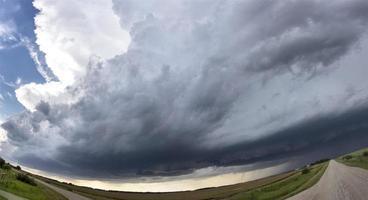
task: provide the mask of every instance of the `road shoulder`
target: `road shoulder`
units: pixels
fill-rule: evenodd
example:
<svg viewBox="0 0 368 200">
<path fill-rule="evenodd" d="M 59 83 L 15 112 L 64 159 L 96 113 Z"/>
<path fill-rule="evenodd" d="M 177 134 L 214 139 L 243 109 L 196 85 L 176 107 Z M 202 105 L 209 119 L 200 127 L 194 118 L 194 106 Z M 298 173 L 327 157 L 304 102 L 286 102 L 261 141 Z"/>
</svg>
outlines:
<svg viewBox="0 0 368 200">
<path fill-rule="evenodd" d="M 68 199 L 71 200 L 92 200 L 88 198 L 75 193 L 58 187 L 47 183 L 38 179 L 34 179 L 41 184 L 46 185 L 44 186 L 48 187 L 64 196 Z"/>
<path fill-rule="evenodd" d="M 4 197 L 9 200 L 27 200 L 27 199 L 17 196 L 8 192 L 6 192 L 2 190 L 0 190 L 0 195 Z"/>
</svg>

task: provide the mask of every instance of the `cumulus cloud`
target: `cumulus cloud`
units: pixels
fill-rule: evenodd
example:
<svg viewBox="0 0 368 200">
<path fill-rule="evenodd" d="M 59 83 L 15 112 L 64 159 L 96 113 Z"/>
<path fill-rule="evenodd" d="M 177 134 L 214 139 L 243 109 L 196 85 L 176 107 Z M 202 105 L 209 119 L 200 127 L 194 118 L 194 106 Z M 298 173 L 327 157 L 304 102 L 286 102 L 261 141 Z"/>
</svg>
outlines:
<svg viewBox="0 0 368 200">
<path fill-rule="evenodd" d="M 311 1 L 192 1 L 186 0 L 173 2 L 168 0 L 139 2 L 130 0 L 114 0 L 111 6 L 120 20 L 121 27 L 129 31 L 131 40 L 127 53 L 122 53 L 128 37 L 119 29 L 110 36 L 106 33 L 103 24 L 106 15 L 87 17 L 96 9 L 108 9 L 105 5 L 95 2 L 95 6 L 85 8 L 83 3 L 48 2 L 39 0 L 34 5 L 42 11 L 36 18 L 38 43 L 46 55 L 47 64 L 63 85 L 54 97 L 46 98 L 51 93 L 39 94 L 34 92 L 57 88 L 52 82 L 47 85 L 28 85 L 16 93 L 19 100 L 30 109 L 11 118 L 2 124 L 10 143 L 16 147 L 14 155 L 22 164 L 39 169 L 72 175 L 90 177 L 172 175 L 190 172 L 195 169 L 210 166 L 225 166 L 279 158 L 318 144 L 332 143 L 345 135 L 366 129 L 365 110 L 350 110 L 348 117 L 340 117 L 351 109 L 367 97 L 343 84 L 342 91 L 329 76 L 329 69 L 356 46 L 365 33 L 368 19 L 368 2 L 362 0 L 325 2 L 317 0 Z M 72 10 L 59 17 L 59 7 L 72 6 Z M 79 26 L 87 19 L 91 19 L 96 25 Z M 89 56 L 100 53 L 103 59 L 91 60 Z M 326 91 L 318 88 L 324 83 Z"/>
<path fill-rule="evenodd" d="M 66 84 L 71 84 L 83 74 L 91 56 L 98 56 L 104 59 L 110 58 L 118 54 L 123 53 L 129 43 L 129 38 L 128 33 L 120 28 L 117 17 L 111 10 L 111 2 L 98 0 L 90 1 L 53 1 L 37 0 L 32 4 L 41 11 L 35 18 L 37 43 L 45 54 L 47 64 L 60 81 Z"/>
<path fill-rule="evenodd" d="M 59 95 L 64 96 L 63 91 L 77 80 L 84 75 L 87 66 L 90 61 L 97 58 L 104 59 L 111 58 L 126 51 L 127 46 L 130 40 L 129 34 L 120 27 L 118 18 L 112 11 L 112 5 L 110 1 L 97 0 L 91 1 L 53 1 L 37 0 L 33 2 L 34 7 L 40 11 L 35 18 L 35 23 L 36 27 L 35 32 L 37 38 L 36 42 L 41 52 L 45 53 L 44 60 L 37 48 L 29 42 L 25 40 L 24 42 L 37 66 L 38 70 L 48 83 L 45 86 L 25 85 L 17 89 L 17 98 L 27 109 L 33 111 L 38 102 L 41 100 L 49 101 L 51 96 L 59 96 L 55 93 L 60 93 Z M 57 98 L 53 101 L 59 101 Z M 56 83 L 57 87 L 53 88 Z"/>
<path fill-rule="evenodd" d="M 39 102 L 43 101 L 47 101 L 52 104 L 63 103 L 67 104 L 76 101 L 76 97 L 71 94 L 67 92 L 64 84 L 56 81 L 52 81 L 42 84 L 30 83 L 22 86 L 15 91 L 16 96 L 18 101 L 30 111 L 35 111 L 36 107 Z M 36 101 L 37 104 L 35 105 Z"/>
</svg>

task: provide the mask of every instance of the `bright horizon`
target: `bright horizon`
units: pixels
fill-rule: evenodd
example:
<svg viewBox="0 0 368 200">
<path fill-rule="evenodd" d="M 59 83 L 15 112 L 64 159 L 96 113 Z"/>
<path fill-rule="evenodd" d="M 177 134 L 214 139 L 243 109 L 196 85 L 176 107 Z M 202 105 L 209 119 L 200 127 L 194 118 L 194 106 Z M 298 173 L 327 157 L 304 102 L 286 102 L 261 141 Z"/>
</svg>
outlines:
<svg viewBox="0 0 368 200">
<path fill-rule="evenodd" d="M 80 186 L 90 187 L 96 189 L 111 190 L 129 192 L 167 192 L 190 191 L 206 188 L 223 186 L 246 182 L 255 180 L 278 174 L 286 171 L 287 167 L 285 164 L 277 166 L 258 169 L 252 171 L 238 172 L 228 172 L 221 174 L 213 175 L 209 175 L 202 177 L 196 177 L 190 178 L 184 176 L 174 177 L 167 181 L 163 180 L 160 180 L 160 177 L 156 177 L 157 181 L 152 180 L 148 182 L 144 181 L 140 182 L 131 180 L 116 180 L 112 181 L 104 180 L 87 180 L 72 178 L 68 178 L 24 167 L 23 170 L 39 175 L 63 182 L 70 183 Z M 179 180 L 172 180 L 177 179 Z"/>
</svg>

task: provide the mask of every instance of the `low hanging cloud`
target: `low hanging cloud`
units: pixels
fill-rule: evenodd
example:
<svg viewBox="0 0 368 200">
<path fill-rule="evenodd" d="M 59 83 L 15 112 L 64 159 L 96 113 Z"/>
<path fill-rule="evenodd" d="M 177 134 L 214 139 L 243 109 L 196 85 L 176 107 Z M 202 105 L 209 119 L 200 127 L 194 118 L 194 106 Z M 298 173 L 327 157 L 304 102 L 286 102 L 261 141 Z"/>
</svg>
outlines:
<svg viewBox="0 0 368 200">
<path fill-rule="evenodd" d="M 316 97 L 312 89 L 318 90 L 320 83 L 331 83 L 329 72 L 338 61 L 354 49 L 366 32 L 368 17 L 368 2 L 361 0 L 328 2 L 316 0 L 286 1 L 174 1 L 167 0 L 139 2 L 132 0 L 113 0 L 113 10 L 120 19 L 120 26 L 130 33 L 131 41 L 127 52 L 109 59 L 90 60 L 77 67 L 87 66 L 84 74 L 62 92 L 74 101 L 39 101 L 32 111 L 26 111 L 10 118 L 0 126 L 7 132 L 8 142 L 15 147 L 13 155 L 21 164 L 47 171 L 85 177 L 113 177 L 159 175 L 173 175 L 189 173 L 196 169 L 211 166 L 227 166 L 274 159 L 304 151 L 309 147 L 335 142 L 348 134 L 353 134 L 367 129 L 366 109 L 357 109 L 356 106 L 366 107 L 362 102 L 368 95 L 359 93 L 354 89 L 334 87 Z M 328 93 L 339 94 L 332 101 Z M 38 20 L 47 15 L 41 10 Z M 49 67 L 48 51 L 43 46 Z M 42 34 L 38 33 L 38 40 L 42 41 Z M 58 72 L 51 68 L 57 77 Z"/>
</svg>

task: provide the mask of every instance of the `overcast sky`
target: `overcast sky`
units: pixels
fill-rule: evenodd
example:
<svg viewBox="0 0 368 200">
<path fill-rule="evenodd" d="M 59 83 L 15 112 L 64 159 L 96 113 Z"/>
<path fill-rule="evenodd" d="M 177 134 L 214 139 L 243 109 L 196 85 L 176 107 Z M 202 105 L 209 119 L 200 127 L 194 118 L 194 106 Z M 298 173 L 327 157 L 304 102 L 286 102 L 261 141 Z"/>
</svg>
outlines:
<svg viewBox="0 0 368 200">
<path fill-rule="evenodd" d="M 200 169 L 213 169 L 226 172 L 234 166 L 249 164 L 256 169 L 283 163 L 292 157 L 300 165 L 315 159 L 333 156 L 368 145 L 368 80 L 368 57 L 368 1 L 364 0 L 262 0 L 178 0 L 110 0 L 36 0 L 32 1 L 4 0 L 0 2 L 0 156 L 29 168 L 66 177 L 97 180 L 129 178 L 148 179 L 184 176 L 197 177 Z"/>
</svg>

